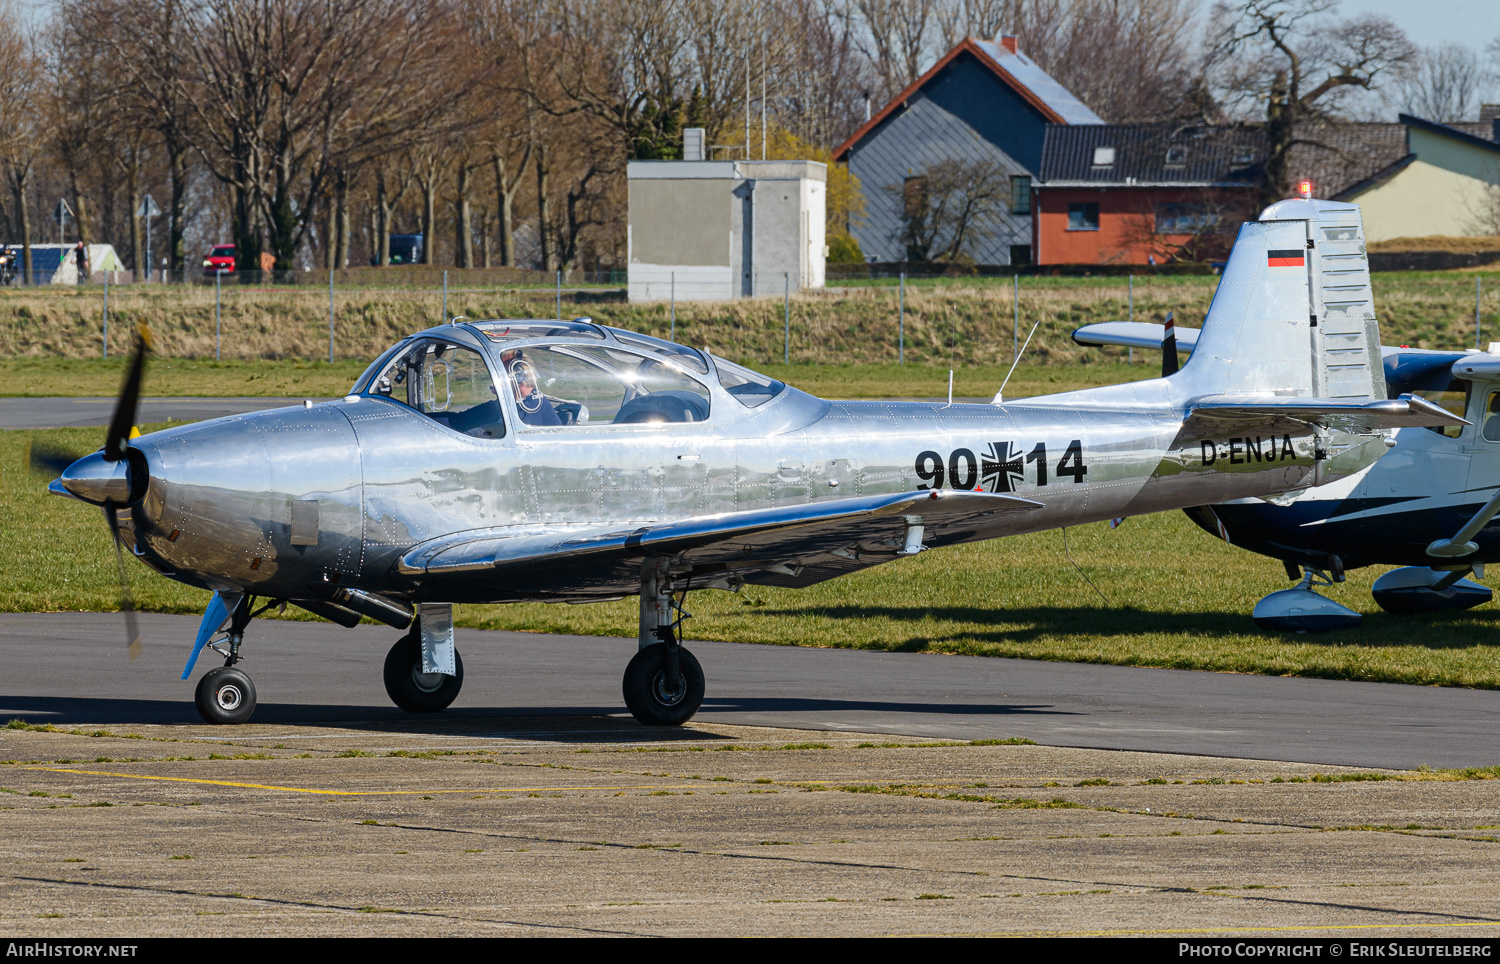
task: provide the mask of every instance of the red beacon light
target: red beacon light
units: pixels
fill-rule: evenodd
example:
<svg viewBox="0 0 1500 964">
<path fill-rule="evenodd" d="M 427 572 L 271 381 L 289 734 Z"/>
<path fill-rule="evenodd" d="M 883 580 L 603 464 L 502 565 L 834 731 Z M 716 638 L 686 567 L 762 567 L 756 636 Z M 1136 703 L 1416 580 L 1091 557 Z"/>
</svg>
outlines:
<svg viewBox="0 0 1500 964">
<path fill-rule="evenodd" d="M 1311 199 L 1313 185 L 1309 179 L 1302 179 L 1297 182 L 1297 193 L 1300 198 L 1307 199 Z"/>
</svg>

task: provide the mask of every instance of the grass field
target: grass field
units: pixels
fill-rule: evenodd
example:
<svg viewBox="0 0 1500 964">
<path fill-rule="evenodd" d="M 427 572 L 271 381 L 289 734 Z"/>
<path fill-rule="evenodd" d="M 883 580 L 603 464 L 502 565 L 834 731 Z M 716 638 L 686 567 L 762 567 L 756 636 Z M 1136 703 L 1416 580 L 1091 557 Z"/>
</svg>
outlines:
<svg viewBox="0 0 1500 964">
<path fill-rule="evenodd" d="M 781 298 L 676 304 L 674 328 L 671 305 L 598 301 L 586 291 L 562 301 L 562 316 L 589 315 L 604 323 L 663 336 L 675 331 L 676 339 L 757 367 L 789 360 L 804 364 L 884 364 L 896 361 L 903 342 L 907 362 L 941 369 L 994 368 L 1013 361 L 1013 345 L 1037 326 L 1026 362 L 1071 367 L 1118 361 L 1126 352 L 1074 345 L 1069 333 L 1084 323 L 1127 318 L 1159 321 L 1171 310 L 1182 325 L 1200 325 L 1218 281 L 1214 276 L 1136 277 L 1132 303 L 1124 277 L 1022 278 L 1018 303 L 1008 279 L 927 279 L 910 283 L 905 292 L 904 324 L 899 307 L 902 297 L 894 282 L 875 282 L 795 296 L 790 301 L 790 324 Z M 1373 282 L 1385 343 L 1458 348 L 1474 345 L 1475 281 L 1482 282 L 1482 331 L 1500 333 L 1500 272 L 1378 273 Z M 226 287 L 218 315 L 219 353 L 226 360 L 328 359 L 329 293 L 313 285 Z M 94 288 L 0 289 L 0 358 L 98 358 L 103 350 L 103 290 Z M 136 321 L 150 323 L 162 358 L 215 358 L 216 306 L 211 286 L 119 286 L 110 291 L 110 355 L 127 353 Z M 444 315 L 441 290 L 363 286 L 334 291 L 334 358 L 366 362 L 402 335 L 439 323 Z M 557 310 L 550 292 L 531 289 L 465 287 L 456 271 L 447 311 L 473 318 L 552 316 Z"/>
<path fill-rule="evenodd" d="M 153 357 L 147 372 L 145 390 L 148 395 L 199 396 L 337 397 L 345 394 L 366 366 L 365 360 L 325 362 L 246 360 L 221 361 Z M 813 394 L 832 398 L 941 397 L 947 393 L 948 369 L 929 364 L 795 364 L 761 364 L 758 369 Z M 118 393 L 126 363 L 124 356 L 107 360 L 27 356 L 0 359 L 0 397 L 112 396 Z M 1146 378 L 1157 370 L 1159 356 L 1142 354 L 1134 366 L 1118 361 L 1101 361 L 1083 367 L 1024 363 L 1018 366 L 1005 391 L 1009 399 Z M 955 397 L 991 397 L 1005 380 L 1009 365 L 962 367 L 955 371 Z"/>
<path fill-rule="evenodd" d="M 1375 609 L 1367 589 L 1381 570 L 1358 570 L 1327 595 L 1366 614 L 1361 630 L 1327 635 L 1288 636 L 1257 631 L 1248 614 L 1263 594 L 1288 585 L 1279 563 L 1225 546 L 1196 528 L 1180 512 L 1131 519 L 1115 531 L 1101 524 L 933 551 L 800 591 L 748 587 L 742 593 L 700 592 L 690 599 L 689 637 L 746 642 L 969 654 L 1491 688 L 1500 687 L 1500 650 L 1495 646 L 1498 612 L 1492 607 L 1460 614 L 1395 618 Z M 0 433 L 0 514 L 10 562 L 0 569 L 0 611 L 115 610 L 118 604 L 114 553 L 98 510 L 45 493 L 48 476 L 27 470 L 27 446 L 35 444 L 81 453 L 99 445 L 99 429 Z M 464 606 L 458 614 L 459 626 L 633 636 L 637 603 L 632 600 L 578 607 L 564 605 Z M 201 613 L 208 594 L 181 586 L 132 563 L 129 569 L 139 606 L 149 611 Z M 190 639 L 148 640 L 147 645 L 187 648 Z"/>
</svg>

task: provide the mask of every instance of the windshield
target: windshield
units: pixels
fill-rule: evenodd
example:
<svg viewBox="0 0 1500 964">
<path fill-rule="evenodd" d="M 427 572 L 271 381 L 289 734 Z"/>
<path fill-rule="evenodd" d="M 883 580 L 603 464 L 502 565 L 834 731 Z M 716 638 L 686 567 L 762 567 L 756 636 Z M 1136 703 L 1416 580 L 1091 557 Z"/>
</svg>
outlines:
<svg viewBox="0 0 1500 964">
<path fill-rule="evenodd" d="M 712 356 L 721 384 L 731 396 L 749 408 L 756 408 L 780 394 L 786 387 L 784 383 L 721 358 L 716 355 Z"/>
</svg>

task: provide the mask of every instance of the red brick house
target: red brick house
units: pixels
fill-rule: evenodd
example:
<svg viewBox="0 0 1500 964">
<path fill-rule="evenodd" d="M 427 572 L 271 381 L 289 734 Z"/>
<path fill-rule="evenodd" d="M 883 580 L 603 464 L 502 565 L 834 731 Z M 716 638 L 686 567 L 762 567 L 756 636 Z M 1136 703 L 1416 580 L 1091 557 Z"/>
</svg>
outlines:
<svg viewBox="0 0 1500 964">
<path fill-rule="evenodd" d="M 1040 182 L 1034 185 L 1033 225 L 1037 264 L 1143 265 L 1176 261 L 1216 261 L 1226 256 L 1240 222 L 1257 216 L 1257 188 L 1266 152 L 1264 134 L 1258 126 L 1136 125 L 1049 125 L 1043 148 Z M 1398 163 L 1407 152 L 1405 126 L 1399 123 L 1317 123 L 1299 127 L 1289 161 L 1293 179 L 1310 178 L 1315 196 L 1333 198 Z"/>
<path fill-rule="evenodd" d="M 1253 206 L 1265 152 L 1263 135 L 1256 129 L 1191 127 L 1176 125 L 1049 125 L 1043 151 L 1041 182 L 1035 186 L 1033 214 L 1037 264 L 1145 264 L 1184 260 L 1216 260 L 1224 255 L 1233 238 L 1224 232 L 1236 228 Z"/>
</svg>

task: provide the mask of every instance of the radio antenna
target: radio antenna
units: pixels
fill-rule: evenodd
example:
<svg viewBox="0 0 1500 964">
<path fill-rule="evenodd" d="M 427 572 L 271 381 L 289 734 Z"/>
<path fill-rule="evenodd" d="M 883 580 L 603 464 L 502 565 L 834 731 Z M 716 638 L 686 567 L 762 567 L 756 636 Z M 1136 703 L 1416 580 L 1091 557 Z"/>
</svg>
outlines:
<svg viewBox="0 0 1500 964">
<path fill-rule="evenodd" d="M 1034 324 L 1021 348 L 1017 355 L 1000 388 L 992 400 L 991 404 L 998 404 L 1003 403 L 1003 394 L 1005 387 L 1024 354 L 1026 349 L 1040 322 L 1040 320 Z"/>
</svg>

